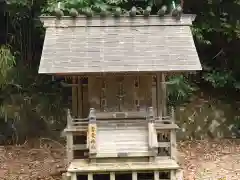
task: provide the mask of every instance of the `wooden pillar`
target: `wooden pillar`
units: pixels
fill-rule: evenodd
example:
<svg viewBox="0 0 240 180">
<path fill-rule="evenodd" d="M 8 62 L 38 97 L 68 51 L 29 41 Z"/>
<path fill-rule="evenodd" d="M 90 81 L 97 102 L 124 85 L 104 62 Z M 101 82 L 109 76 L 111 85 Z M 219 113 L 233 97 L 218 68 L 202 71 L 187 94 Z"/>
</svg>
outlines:
<svg viewBox="0 0 240 180">
<path fill-rule="evenodd" d="M 76 117 L 78 115 L 77 112 L 78 111 L 77 108 L 77 98 L 78 100 L 77 95 L 77 86 L 72 86 L 72 113 L 73 117 Z M 76 78 L 74 75 L 72 78 L 72 84 L 76 84 L 77 79 Z"/>
<path fill-rule="evenodd" d="M 174 129 L 172 129 L 170 133 L 171 133 L 170 135 L 170 139 L 171 147 L 170 145 L 171 151 L 171 157 L 172 159 L 177 161 L 177 149 L 176 134 L 176 130 Z M 175 118 L 174 114 L 175 115 L 174 109 L 172 106 L 171 113 L 171 119 L 172 123 L 175 123 Z"/>
<path fill-rule="evenodd" d="M 72 174 L 68 172 L 67 173 L 63 173 L 62 176 L 62 180 L 71 180 L 72 179 L 71 175 L 72 177 Z"/>
<path fill-rule="evenodd" d="M 154 180 L 159 180 L 159 171 L 154 171 Z"/>
<path fill-rule="evenodd" d="M 167 96 L 166 81 L 166 75 L 167 74 L 163 73 L 161 75 L 161 84 L 162 98 L 162 104 L 161 102 L 162 106 L 163 110 L 162 109 L 163 116 L 166 116 L 167 114 Z"/>
<path fill-rule="evenodd" d="M 171 150 L 170 149 L 171 153 L 171 159 L 178 161 L 177 160 L 177 150 L 176 135 L 176 130 L 174 129 L 172 129 L 170 133 L 171 133 L 170 136 L 170 141 L 171 145 L 170 148 Z"/>
<path fill-rule="evenodd" d="M 147 120 L 148 122 L 148 137 L 149 147 L 150 151 L 154 154 L 154 157 L 150 157 L 149 160 L 149 161 L 153 162 L 155 160 L 155 156 L 157 156 L 158 143 L 157 139 L 157 135 L 156 130 L 154 126 L 154 120 L 155 120 L 154 116 L 153 107 L 149 107 L 148 110 Z"/>
<path fill-rule="evenodd" d="M 67 143 L 67 147 L 66 145 L 67 151 L 67 162 L 70 163 L 73 159 L 73 147 L 72 149 L 73 145 L 73 137 L 72 133 L 67 133 L 66 137 Z"/>
<path fill-rule="evenodd" d="M 78 88 L 77 86 L 78 90 L 77 96 L 79 98 L 77 99 L 78 105 L 77 104 L 78 111 L 77 115 L 79 118 L 83 118 L 83 104 L 82 100 L 83 100 L 82 88 L 82 84 L 81 77 L 78 77 Z"/>
<path fill-rule="evenodd" d="M 167 99 L 166 89 L 165 74 L 163 73 L 157 73 L 156 78 L 156 95 L 157 101 L 156 105 L 157 109 L 157 115 L 158 117 L 162 117 L 167 115 L 167 111 L 166 107 Z"/>
<path fill-rule="evenodd" d="M 72 133 L 67 132 L 66 135 L 67 144 L 66 145 L 67 161 L 69 164 L 73 159 L 73 137 Z M 67 113 L 67 128 L 71 128 L 72 126 L 72 118 L 70 114 L 70 110 L 68 110 Z"/>
<path fill-rule="evenodd" d="M 93 180 L 93 174 L 92 173 L 88 173 L 88 180 Z"/>
<path fill-rule="evenodd" d="M 110 172 L 110 180 L 115 180 L 115 173 L 114 172 Z"/>
<path fill-rule="evenodd" d="M 157 73 L 156 78 L 156 101 L 157 113 L 157 117 L 162 117 L 162 113 L 161 100 L 161 74 L 159 73 Z"/>
<path fill-rule="evenodd" d="M 170 175 L 170 180 L 176 180 L 176 170 L 171 170 Z"/>
<path fill-rule="evenodd" d="M 71 180 L 77 180 L 77 174 L 76 173 L 72 173 Z"/>
<path fill-rule="evenodd" d="M 132 172 L 132 180 L 137 180 L 137 172 Z"/>
<path fill-rule="evenodd" d="M 171 107 L 171 119 L 172 123 L 175 123 L 175 112 L 174 107 Z"/>
<path fill-rule="evenodd" d="M 88 117 L 89 113 L 89 95 L 88 84 L 82 84 L 82 117 L 84 118 Z"/>
</svg>

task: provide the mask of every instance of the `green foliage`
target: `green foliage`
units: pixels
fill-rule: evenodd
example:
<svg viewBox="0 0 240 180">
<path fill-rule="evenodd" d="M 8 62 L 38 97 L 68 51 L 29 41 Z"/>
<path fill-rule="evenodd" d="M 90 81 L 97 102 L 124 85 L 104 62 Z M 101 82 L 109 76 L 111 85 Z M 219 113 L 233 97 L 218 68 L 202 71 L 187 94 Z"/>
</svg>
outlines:
<svg viewBox="0 0 240 180">
<path fill-rule="evenodd" d="M 67 101 L 64 96 L 63 89 L 56 83 L 52 83 L 51 77 L 47 76 L 37 76 L 36 71 L 32 71 L 23 67 L 14 68 L 11 72 L 11 79 L 0 94 L 0 119 L 5 118 L 14 120 L 19 140 L 17 141 L 22 142 L 27 138 L 24 136 L 34 137 L 39 136 L 43 136 L 47 133 L 49 135 L 55 135 L 50 133 L 57 129 L 62 129 L 65 122 L 65 113 L 64 109 L 67 105 L 66 103 Z"/>
<path fill-rule="evenodd" d="M 55 9 L 55 8 L 59 8 L 59 3 L 60 1 L 60 9 L 61 9 L 66 13 L 68 14 L 71 9 L 73 8 L 77 10 L 77 11 L 81 13 L 85 13 L 87 11 L 93 11 L 97 13 L 100 13 L 101 11 L 112 12 L 118 7 L 120 7 L 120 5 L 127 2 L 126 0 L 64 0 L 58 1 L 54 0 L 48 0 L 47 5 L 46 7 L 42 9 L 43 16 L 44 15 L 48 15 L 53 13 Z"/>
<path fill-rule="evenodd" d="M 213 86 L 215 88 L 222 88 L 228 85 L 229 86 L 234 86 L 235 80 L 232 74 L 232 72 L 216 71 L 211 71 L 213 72 L 204 74 L 203 78 L 208 82 L 210 82 Z"/>
<path fill-rule="evenodd" d="M 15 58 L 13 54 L 11 53 L 10 48 L 4 45 L 3 44 L 0 48 L 0 89 L 5 85 L 7 84 L 7 78 L 10 70 L 14 67 L 15 63 Z"/>
<path fill-rule="evenodd" d="M 137 14 L 143 14 L 144 10 L 147 6 L 152 7 L 157 7 L 158 10 L 165 2 L 169 7 L 171 4 L 172 0 L 162 1 L 164 0 L 150 0 L 140 1 L 135 3 L 131 1 L 125 0 L 57 0 L 47 0 L 47 5 L 43 8 L 42 9 L 42 14 L 45 15 L 52 15 L 57 7 L 64 11 L 64 14 L 69 15 L 69 11 L 73 8 L 77 10 L 80 13 L 85 14 L 85 12 L 90 10 L 95 14 L 99 14 L 104 11 L 110 14 L 111 13 L 112 14 L 117 8 L 121 8 L 123 10 L 123 14 L 128 13 L 132 14 L 131 13 L 130 9 L 134 6 L 136 6 L 137 10 Z M 154 10 L 155 15 L 156 14 L 156 10 Z M 177 2 L 176 0 L 177 4 L 179 4 L 178 0 Z M 60 3 L 60 8 L 59 5 L 59 1 Z"/>
<path fill-rule="evenodd" d="M 46 125 L 45 130 L 55 128 L 63 125 L 66 121 L 63 110 L 67 105 L 67 97 L 64 97 L 64 89 L 60 87 L 58 83 L 52 83 L 51 78 L 47 76 L 37 75 L 37 68 L 39 63 L 44 32 L 40 22 L 37 16 L 41 14 L 49 15 L 53 13 L 60 2 L 60 8 L 65 14 L 69 14 L 72 8 L 76 9 L 79 13 L 85 14 L 90 11 L 95 13 L 99 13 L 103 11 L 110 13 L 121 10 L 121 13 L 127 13 L 133 6 L 137 6 L 137 14 L 142 13 L 144 9 L 148 6 L 152 7 L 152 13 L 161 7 L 162 3 L 169 5 L 172 1 L 162 0 L 146 0 L 135 4 L 126 0 L 48 0 L 44 1 L 36 0 L 8 0 L 8 6 L 7 39 L 7 45 L 1 47 L 0 52 L 0 118 L 6 115 L 10 119 L 15 119 L 19 127 L 20 135 L 29 135 L 31 130 L 34 135 L 38 135 L 36 128 L 41 127 L 40 124 Z M 205 0 L 200 1 L 184 0 L 184 12 L 198 15 L 192 29 L 201 61 L 205 68 L 203 75 L 199 73 L 200 78 L 212 84 L 214 88 L 223 88 L 230 87 L 240 90 L 240 53 L 239 49 L 240 45 L 240 23 L 239 19 L 240 0 L 233 1 Z M 187 79 L 184 75 L 171 77 L 167 83 L 169 103 L 175 106 L 186 102 L 196 89 Z"/>
<path fill-rule="evenodd" d="M 218 88 L 228 87 L 237 88 L 239 83 L 239 78 L 240 73 L 239 68 L 239 59 L 240 55 L 238 46 L 240 41 L 240 29 L 239 13 L 240 5 L 239 0 L 233 1 L 208 0 L 205 0 L 197 2 L 191 4 L 190 1 L 185 1 L 186 6 L 191 6 L 192 13 L 197 14 L 196 20 L 192 29 L 196 42 L 200 57 L 202 61 L 204 67 L 208 67 L 204 69 L 205 73 L 203 76 L 204 80 L 211 83 L 213 87 Z"/>
<path fill-rule="evenodd" d="M 169 105 L 174 106 L 176 106 L 182 104 L 188 100 L 189 98 L 193 93 L 193 92 L 197 90 L 197 88 L 189 82 L 187 80 L 185 76 L 181 75 L 177 76 L 174 76 L 170 77 L 167 83 L 167 87 L 168 99 Z"/>
</svg>

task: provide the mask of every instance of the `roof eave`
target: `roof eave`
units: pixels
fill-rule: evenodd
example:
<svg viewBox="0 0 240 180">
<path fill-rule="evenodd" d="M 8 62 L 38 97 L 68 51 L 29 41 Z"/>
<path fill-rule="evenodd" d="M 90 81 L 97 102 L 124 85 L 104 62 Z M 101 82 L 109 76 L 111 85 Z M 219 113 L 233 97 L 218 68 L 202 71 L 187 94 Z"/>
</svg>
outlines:
<svg viewBox="0 0 240 180">
<path fill-rule="evenodd" d="M 153 71 L 129 71 L 113 72 L 52 72 L 40 71 L 37 73 L 42 74 L 52 75 L 69 76 L 86 75 L 91 75 L 89 76 L 98 74 L 100 75 L 109 74 L 115 73 L 113 74 L 137 74 L 141 73 L 142 74 L 146 73 L 150 73 L 152 74 L 161 72 L 168 73 L 174 72 L 185 73 L 195 73 L 202 70 L 202 68 L 198 68 L 200 69 L 184 70 L 169 70 Z"/>
</svg>

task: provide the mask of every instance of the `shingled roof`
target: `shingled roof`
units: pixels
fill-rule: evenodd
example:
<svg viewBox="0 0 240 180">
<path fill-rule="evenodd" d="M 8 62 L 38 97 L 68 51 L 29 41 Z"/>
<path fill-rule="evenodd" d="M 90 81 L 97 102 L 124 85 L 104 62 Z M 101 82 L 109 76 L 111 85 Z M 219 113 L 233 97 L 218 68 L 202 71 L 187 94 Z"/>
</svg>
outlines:
<svg viewBox="0 0 240 180">
<path fill-rule="evenodd" d="M 46 32 L 42 56 L 39 69 L 39 73 L 53 74 L 58 73 L 87 73 L 110 72 L 141 72 L 174 71 L 194 71 L 202 69 L 194 43 L 190 27 L 193 19 L 193 15 L 183 15 L 180 20 L 175 20 L 170 16 L 166 16 L 161 18 L 154 16 L 146 18 L 142 17 L 128 18 L 130 17 L 123 17 L 118 19 L 111 17 L 105 19 L 97 18 L 86 19 L 85 17 L 78 17 L 74 20 L 69 17 L 64 17 L 59 20 L 53 17 L 43 17 L 42 19 L 46 28 Z"/>
</svg>

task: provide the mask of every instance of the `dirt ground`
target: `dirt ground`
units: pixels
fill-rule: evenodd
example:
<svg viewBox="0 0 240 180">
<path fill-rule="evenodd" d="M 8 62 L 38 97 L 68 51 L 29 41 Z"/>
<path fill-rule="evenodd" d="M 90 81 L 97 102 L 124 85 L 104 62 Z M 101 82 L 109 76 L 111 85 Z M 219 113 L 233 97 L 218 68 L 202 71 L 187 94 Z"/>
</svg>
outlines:
<svg viewBox="0 0 240 180">
<path fill-rule="evenodd" d="M 63 144 L 48 139 L 41 139 L 26 143 L 20 146 L 5 146 L 0 147 L 0 180 L 56 180 L 61 179 L 61 173 L 65 171 L 64 159 L 65 151 Z M 183 142 L 179 143 L 179 160 L 182 165 L 184 173 L 184 180 L 240 180 L 240 140 L 220 140 L 218 141 L 199 141 Z"/>
</svg>

